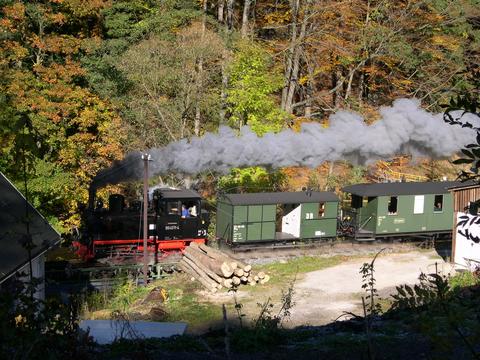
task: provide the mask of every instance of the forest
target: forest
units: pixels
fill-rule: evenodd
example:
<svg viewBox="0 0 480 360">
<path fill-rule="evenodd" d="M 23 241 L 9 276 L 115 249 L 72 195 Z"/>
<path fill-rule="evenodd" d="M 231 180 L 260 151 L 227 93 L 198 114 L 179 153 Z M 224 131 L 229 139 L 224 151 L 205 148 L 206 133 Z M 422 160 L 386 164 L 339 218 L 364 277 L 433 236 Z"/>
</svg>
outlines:
<svg viewBox="0 0 480 360">
<path fill-rule="evenodd" d="M 316 122 L 328 127 L 328 117 L 341 108 L 361 113 L 369 124 L 378 119 L 378 108 L 398 98 L 417 98 L 428 111 L 438 112 L 458 93 L 473 91 L 480 58 L 480 0 L 257 0 L 124 0 L 50 0 L 28 1 L 0 0 L 0 168 L 22 191 L 28 183 L 29 198 L 57 229 L 63 232 L 80 223 L 79 209 L 87 200 L 89 183 L 98 172 L 131 151 L 163 146 L 173 141 L 203 134 L 225 124 L 237 130 L 246 125 L 259 135 L 289 128 L 296 130 L 304 122 Z M 305 170 L 292 168 L 276 171 L 255 167 L 244 169 L 232 169 L 230 175 L 202 174 L 197 177 L 210 188 L 270 189 L 299 187 L 294 180 Z M 333 162 L 313 171 L 306 171 L 309 186 L 333 187 L 346 180 L 336 177 Z M 361 168 L 342 164 L 351 182 L 362 179 L 366 170 Z M 431 167 L 419 175 L 434 178 L 435 164 L 429 163 Z"/>
</svg>

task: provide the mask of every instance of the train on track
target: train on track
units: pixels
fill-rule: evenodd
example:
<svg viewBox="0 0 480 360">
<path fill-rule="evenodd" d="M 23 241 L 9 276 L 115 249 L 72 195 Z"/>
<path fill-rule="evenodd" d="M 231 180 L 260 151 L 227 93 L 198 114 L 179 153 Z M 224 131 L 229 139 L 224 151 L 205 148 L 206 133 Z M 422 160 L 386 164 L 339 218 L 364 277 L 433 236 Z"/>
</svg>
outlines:
<svg viewBox="0 0 480 360">
<path fill-rule="evenodd" d="M 95 201 L 95 194 L 91 190 L 90 194 L 89 205 L 83 216 L 83 229 L 79 240 L 74 242 L 77 254 L 83 258 L 88 259 L 107 256 L 126 257 L 134 257 L 143 252 L 143 204 L 139 201 L 133 201 L 127 206 L 124 195 L 114 194 L 109 196 L 108 207 L 104 207 L 102 200 Z M 209 224 L 209 214 L 203 207 L 201 196 L 193 190 L 155 189 L 147 207 L 147 221 L 148 225 L 147 244 L 148 252 L 157 256 L 161 256 L 170 252 L 182 250 L 192 242 L 206 243 Z"/>
<path fill-rule="evenodd" d="M 216 223 L 215 236 L 220 243 L 235 248 L 243 248 L 290 244 L 306 242 L 344 239 L 361 242 L 367 242 L 386 239 L 403 239 L 410 238 L 433 239 L 451 235 L 453 224 L 453 203 L 450 189 L 461 186 L 461 182 L 440 181 L 436 182 L 406 182 L 358 184 L 341 189 L 350 203 L 342 202 L 334 192 L 309 191 L 266 193 L 219 194 L 216 203 Z M 181 251 L 192 242 L 206 243 L 211 214 L 205 209 L 202 197 L 194 190 L 155 189 L 148 204 L 148 249 L 150 253 L 162 256 L 172 251 Z M 143 251 L 142 202 L 135 201 L 126 206 L 123 195 L 110 195 L 108 209 L 100 202 L 94 207 L 92 198 L 84 217 L 85 230 L 81 239 L 76 244 L 79 254 L 85 258 L 109 255 L 128 256 Z"/>
</svg>

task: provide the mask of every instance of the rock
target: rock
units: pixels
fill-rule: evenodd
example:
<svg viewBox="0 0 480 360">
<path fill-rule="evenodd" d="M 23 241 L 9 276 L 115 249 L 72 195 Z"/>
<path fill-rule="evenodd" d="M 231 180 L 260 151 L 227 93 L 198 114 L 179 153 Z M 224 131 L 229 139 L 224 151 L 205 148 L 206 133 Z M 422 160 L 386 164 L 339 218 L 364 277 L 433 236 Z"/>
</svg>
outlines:
<svg viewBox="0 0 480 360">
<path fill-rule="evenodd" d="M 157 321 L 163 321 L 166 319 L 167 315 L 167 313 L 163 308 L 159 307 L 152 307 L 149 313 L 150 320 Z"/>
</svg>

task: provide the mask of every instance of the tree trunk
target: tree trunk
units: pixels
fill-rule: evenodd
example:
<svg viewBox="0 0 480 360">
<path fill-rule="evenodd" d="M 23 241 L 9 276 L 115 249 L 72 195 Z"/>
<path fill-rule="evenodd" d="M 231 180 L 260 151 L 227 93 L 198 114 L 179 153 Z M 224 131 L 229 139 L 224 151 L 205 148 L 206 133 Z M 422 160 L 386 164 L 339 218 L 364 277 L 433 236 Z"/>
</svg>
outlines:
<svg viewBox="0 0 480 360">
<path fill-rule="evenodd" d="M 228 55 L 227 50 L 224 50 L 222 56 L 222 63 L 221 67 L 222 75 L 222 79 L 220 99 L 219 121 L 220 125 L 225 125 L 226 123 L 227 92 L 229 77 L 228 79 L 227 65 Z"/>
<path fill-rule="evenodd" d="M 195 109 L 194 128 L 194 132 L 195 136 L 200 136 L 201 120 L 200 100 L 202 89 L 203 65 L 203 58 L 201 55 L 198 60 L 197 66 L 196 83 L 196 92 L 197 90 L 196 99 Z M 207 0 L 203 0 L 203 12 L 201 34 L 201 40 L 203 44 L 206 28 L 207 4 Z"/>
<path fill-rule="evenodd" d="M 246 38 L 248 33 L 249 12 L 250 10 L 251 0 L 244 0 L 244 4 L 242 20 L 241 35 L 242 39 Z"/>
<path fill-rule="evenodd" d="M 348 100 L 349 97 L 351 93 L 353 78 L 355 73 L 355 69 L 352 69 L 350 73 L 348 81 L 347 86 L 345 93 L 345 98 L 344 96 L 345 101 Z"/>
<path fill-rule="evenodd" d="M 363 97 L 364 89 L 363 91 L 364 83 L 364 78 L 365 76 L 363 71 L 361 71 L 359 80 L 358 89 L 358 101 L 361 105 L 362 99 L 363 101 Z"/>
<path fill-rule="evenodd" d="M 341 99 L 341 92 L 342 74 L 341 72 L 338 68 L 334 73 L 334 84 L 333 84 L 335 88 L 333 99 L 334 100 L 333 105 L 336 110 L 340 107 Z"/>
<path fill-rule="evenodd" d="M 218 0 L 217 14 L 217 18 L 218 22 L 223 23 L 224 21 L 224 14 L 225 0 Z"/>
<path fill-rule="evenodd" d="M 289 87 L 291 82 L 293 66 L 293 61 L 295 53 L 295 47 L 297 43 L 297 29 L 298 15 L 300 4 L 300 0 L 292 0 L 291 5 L 292 20 L 291 27 L 291 37 L 288 51 L 286 61 L 284 78 L 285 84 L 282 93 L 281 108 L 285 110 L 286 106 L 287 99 L 289 91 Z"/>
<path fill-rule="evenodd" d="M 285 86 L 282 92 L 282 109 L 289 113 L 293 113 L 293 101 L 297 88 L 300 69 L 300 60 L 303 48 L 302 47 L 302 43 L 306 35 L 306 32 L 308 20 L 308 4 L 300 27 L 300 31 L 297 35 L 298 29 L 298 18 L 300 11 L 300 0 L 293 0 L 292 5 L 292 35 L 288 55 L 285 77 Z"/>
<path fill-rule="evenodd" d="M 233 20 L 234 2 L 236 0 L 226 0 L 227 2 L 227 18 L 226 20 L 227 30 L 231 31 L 233 28 Z"/>
</svg>

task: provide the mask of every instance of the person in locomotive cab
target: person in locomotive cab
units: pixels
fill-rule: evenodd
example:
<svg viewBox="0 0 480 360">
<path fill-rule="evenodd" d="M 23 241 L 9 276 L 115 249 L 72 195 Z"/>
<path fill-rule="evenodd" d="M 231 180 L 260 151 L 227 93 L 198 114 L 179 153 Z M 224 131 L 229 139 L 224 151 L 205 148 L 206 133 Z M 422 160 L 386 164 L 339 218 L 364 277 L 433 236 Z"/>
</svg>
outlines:
<svg viewBox="0 0 480 360">
<path fill-rule="evenodd" d="M 194 205 L 188 209 L 190 214 L 190 216 L 195 217 L 197 216 L 197 213 L 196 206 Z"/>
<path fill-rule="evenodd" d="M 190 215 L 189 211 L 183 203 L 182 206 L 182 213 L 181 217 L 183 218 L 187 218 L 191 216 Z"/>
</svg>

